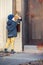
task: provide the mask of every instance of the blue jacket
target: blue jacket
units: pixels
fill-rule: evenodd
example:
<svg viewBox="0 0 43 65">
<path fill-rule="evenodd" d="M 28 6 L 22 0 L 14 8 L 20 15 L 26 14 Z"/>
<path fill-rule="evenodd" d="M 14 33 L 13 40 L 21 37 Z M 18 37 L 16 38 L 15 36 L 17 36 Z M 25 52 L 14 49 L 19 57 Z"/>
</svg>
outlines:
<svg viewBox="0 0 43 65">
<path fill-rule="evenodd" d="M 20 21 L 18 18 L 17 22 L 16 22 L 11 19 L 15 16 L 11 15 L 9 15 L 8 18 L 7 24 L 8 36 L 9 38 L 14 37 L 18 36 L 17 35 L 17 25 Z"/>
</svg>

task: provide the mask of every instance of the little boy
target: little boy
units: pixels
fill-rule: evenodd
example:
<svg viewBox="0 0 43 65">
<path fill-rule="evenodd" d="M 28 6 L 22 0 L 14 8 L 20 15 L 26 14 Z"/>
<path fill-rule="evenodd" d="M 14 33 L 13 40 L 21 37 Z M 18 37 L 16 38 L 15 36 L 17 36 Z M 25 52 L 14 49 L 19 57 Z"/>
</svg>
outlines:
<svg viewBox="0 0 43 65">
<path fill-rule="evenodd" d="M 8 15 L 7 27 L 8 35 L 7 42 L 5 46 L 5 49 L 4 50 L 6 54 L 8 52 L 7 48 L 8 50 L 9 45 L 11 45 L 11 53 L 12 53 L 16 52 L 14 50 L 14 45 L 15 39 L 17 36 L 17 24 L 20 23 L 21 19 L 20 15 L 19 17 L 17 13 L 15 16 L 13 14 L 9 14 L 11 15 Z"/>
</svg>

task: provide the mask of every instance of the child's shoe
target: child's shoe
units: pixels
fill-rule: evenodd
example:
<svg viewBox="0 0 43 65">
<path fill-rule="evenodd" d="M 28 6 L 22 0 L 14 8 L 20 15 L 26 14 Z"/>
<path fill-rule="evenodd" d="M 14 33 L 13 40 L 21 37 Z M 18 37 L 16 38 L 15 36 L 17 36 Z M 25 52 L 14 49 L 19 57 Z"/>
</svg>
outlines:
<svg viewBox="0 0 43 65">
<path fill-rule="evenodd" d="M 12 54 L 16 53 L 12 48 L 11 53 Z"/>
<path fill-rule="evenodd" d="M 9 53 L 5 47 L 4 52 L 5 53 Z"/>
</svg>

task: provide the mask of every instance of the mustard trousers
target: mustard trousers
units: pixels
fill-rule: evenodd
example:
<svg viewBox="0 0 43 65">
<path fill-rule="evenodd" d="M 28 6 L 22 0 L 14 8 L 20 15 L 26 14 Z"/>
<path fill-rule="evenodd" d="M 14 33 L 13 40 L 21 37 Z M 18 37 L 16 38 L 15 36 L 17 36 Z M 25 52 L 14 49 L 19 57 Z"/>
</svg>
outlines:
<svg viewBox="0 0 43 65">
<path fill-rule="evenodd" d="M 8 48 L 11 44 L 11 49 L 15 49 L 14 48 L 15 37 L 11 37 L 13 38 L 9 38 L 8 37 L 7 42 L 5 46 L 6 49 L 8 49 Z"/>
</svg>

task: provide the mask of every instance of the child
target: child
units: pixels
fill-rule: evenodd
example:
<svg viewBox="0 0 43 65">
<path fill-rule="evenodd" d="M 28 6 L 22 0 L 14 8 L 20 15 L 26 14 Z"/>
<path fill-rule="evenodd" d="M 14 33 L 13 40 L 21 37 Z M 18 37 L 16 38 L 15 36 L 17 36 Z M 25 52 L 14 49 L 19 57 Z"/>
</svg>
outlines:
<svg viewBox="0 0 43 65">
<path fill-rule="evenodd" d="M 5 51 L 5 53 L 9 52 L 7 50 L 10 44 L 11 44 L 11 53 L 12 53 L 16 52 L 14 50 L 14 45 L 15 39 L 17 36 L 17 27 L 16 29 L 18 22 L 19 24 L 21 20 L 21 16 L 20 18 L 17 13 L 15 16 L 13 14 L 9 14 L 11 15 L 8 15 L 7 27 L 8 35 L 7 43 L 6 43 L 4 51 Z"/>
</svg>

